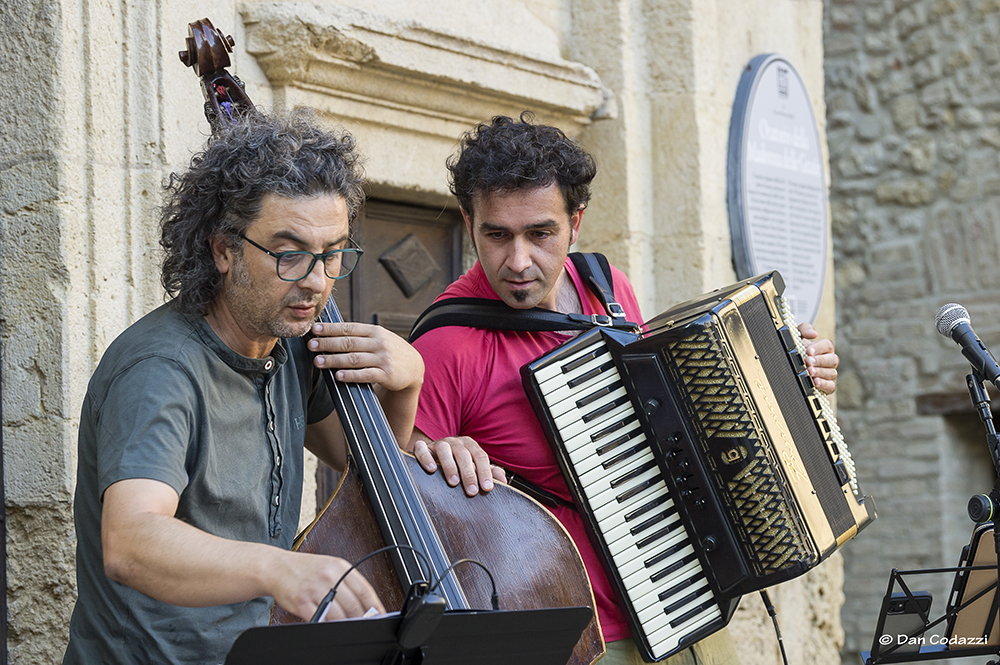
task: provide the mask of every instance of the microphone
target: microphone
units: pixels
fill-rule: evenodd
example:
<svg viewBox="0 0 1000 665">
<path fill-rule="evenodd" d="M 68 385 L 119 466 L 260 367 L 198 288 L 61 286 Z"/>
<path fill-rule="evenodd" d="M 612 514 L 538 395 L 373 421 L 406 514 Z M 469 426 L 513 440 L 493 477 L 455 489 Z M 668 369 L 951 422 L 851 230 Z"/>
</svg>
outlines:
<svg viewBox="0 0 1000 665">
<path fill-rule="evenodd" d="M 968 311 L 960 305 L 955 303 L 950 303 L 943 306 L 938 312 L 935 319 L 938 332 L 954 340 L 962 349 L 963 355 L 980 375 L 1000 388 L 1000 366 L 987 348 L 978 337 L 972 328 Z"/>
</svg>

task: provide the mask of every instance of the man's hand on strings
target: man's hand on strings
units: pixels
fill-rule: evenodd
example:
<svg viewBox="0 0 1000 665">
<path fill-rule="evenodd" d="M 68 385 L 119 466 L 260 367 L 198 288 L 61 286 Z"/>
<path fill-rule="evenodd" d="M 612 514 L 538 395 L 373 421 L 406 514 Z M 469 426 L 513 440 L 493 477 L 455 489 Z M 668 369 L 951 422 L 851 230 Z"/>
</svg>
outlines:
<svg viewBox="0 0 1000 665">
<path fill-rule="evenodd" d="M 335 370 L 337 379 L 345 382 L 372 383 L 394 392 L 410 389 L 417 389 L 422 385 L 424 366 L 420 354 L 398 335 L 380 326 L 353 322 L 339 323 L 317 323 L 313 324 L 312 333 L 316 336 L 308 342 L 308 348 L 317 354 L 314 361 L 317 367 Z"/>
<path fill-rule="evenodd" d="M 364 616 L 372 607 L 377 613 L 384 613 L 385 609 L 369 582 L 356 570 L 352 570 L 349 562 L 339 558 L 321 555 L 292 552 L 274 564 L 268 574 L 274 579 L 272 594 L 276 603 L 305 621 L 309 620 L 331 589 L 340 582 L 335 595 L 324 617 L 325 621 Z M 346 577 L 340 581 L 346 571 Z"/>
</svg>

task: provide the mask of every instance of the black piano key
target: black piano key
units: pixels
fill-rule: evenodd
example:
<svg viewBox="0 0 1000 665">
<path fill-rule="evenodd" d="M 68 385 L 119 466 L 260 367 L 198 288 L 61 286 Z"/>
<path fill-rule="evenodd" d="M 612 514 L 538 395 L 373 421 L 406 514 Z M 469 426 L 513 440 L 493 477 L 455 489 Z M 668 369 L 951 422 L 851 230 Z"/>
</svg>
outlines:
<svg viewBox="0 0 1000 665">
<path fill-rule="evenodd" d="M 697 558 L 693 552 L 687 555 L 651 576 L 650 579 L 652 582 L 656 582 L 670 575 Z"/>
<path fill-rule="evenodd" d="M 576 401 L 575 404 L 579 410 L 616 390 L 621 387 L 621 383 L 615 383 L 601 388 L 586 396 Z"/>
<path fill-rule="evenodd" d="M 672 532 L 676 530 L 680 523 L 678 520 L 657 531 L 643 539 L 636 542 L 636 547 L 642 549 L 656 543 L 667 536 Z"/>
<path fill-rule="evenodd" d="M 564 365 L 560 368 L 563 374 L 568 373 L 597 358 L 604 354 L 608 353 L 607 347 L 601 346 L 601 347 L 590 352 Z"/>
<path fill-rule="evenodd" d="M 676 628 L 691 619 L 712 607 L 712 606 L 716 604 L 714 599 L 710 599 L 693 608 L 686 613 L 675 619 L 670 621 L 671 628 Z"/>
<path fill-rule="evenodd" d="M 615 439 L 596 448 L 596 454 L 600 456 L 636 437 L 641 434 L 641 429 L 635 429 L 616 438 Z"/>
<path fill-rule="evenodd" d="M 626 522 L 631 521 L 645 513 L 670 500 L 666 494 L 646 503 L 639 507 L 625 514 L 624 519 Z"/>
<path fill-rule="evenodd" d="M 694 583 L 703 578 L 698 575 L 692 575 L 659 594 L 658 595 L 658 601 L 662 602 L 682 591 L 688 588 Z"/>
<path fill-rule="evenodd" d="M 637 420 L 637 416 L 633 413 L 627 417 L 614 423 L 591 435 L 590 438 L 592 442 L 596 442 L 601 439 L 622 429 L 631 423 Z"/>
<path fill-rule="evenodd" d="M 648 443 L 644 443 L 634 446 L 618 454 L 602 463 L 602 467 L 607 470 L 629 459 L 635 455 L 650 448 L 649 447 Z"/>
<path fill-rule="evenodd" d="M 676 507 L 671 507 L 667 509 L 631 528 L 630 531 L 631 535 L 636 536 L 643 531 L 650 528 L 654 525 L 661 522 L 677 512 Z"/>
<path fill-rule="evenodd" d="M 688 604 L 696 600 L 700 596 L 702 595 L 704 590 L 702 589 L 693 592 L 666 606 L 663 610 L 669 614 L 676 612 Z"/>
<path fill-rule="evenodd" d="M 616 496 L 616 501 L 619 503 L 624 503 L 647 489 L 660 483 L 663 479 L 662 475 L 658 473 L 658 475 Z"/>
<path fill-rule="evenodd" d="M 586 414 L 582 418 L 583 423 L 590 422 L 628 402 L 629 400 L 628 396 L 622 396 Z"/>
<path fill-rule="evenodd" d="M 646 568 L 650 568 L 664 561 L 686 547 L 690 543 L 683 541 L 674 544 L 665 550 L 650 558 L 645 560 L 643 563 Z"/>
<path fill-rule="evenodd" d="M 610 481 L 610 487 L 615 488 L 641 475 L 647 471 L 657 466 L 656 460 L 650 460 L 645 463 L 623 475 Z"/>
<path fill-rule="evenodd" d="M 614 363 L 610 361 L 592 369 L 585 373 L 571 380 L 566 383 L 567 387 L 571 389 L 575 388 L 609 370 L 614 368 Z"/>
</svg>

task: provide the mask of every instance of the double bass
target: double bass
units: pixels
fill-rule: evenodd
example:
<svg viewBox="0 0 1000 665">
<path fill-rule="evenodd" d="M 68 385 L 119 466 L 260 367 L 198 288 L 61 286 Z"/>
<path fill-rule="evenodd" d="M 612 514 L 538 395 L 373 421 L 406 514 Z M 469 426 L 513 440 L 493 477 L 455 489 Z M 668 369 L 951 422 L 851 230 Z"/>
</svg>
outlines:
<svg viewBox="0 0 1000 665">
<path fill-rule="evenodd" d="M 430 579 L 435 581 L 434 592 L 443 598 L 449 609 L 494 609 L 513 610 L 589 606 L 594 614 L 568 661 L 573 665 L 589 665 L 605 652 L 589 580 L 579 554 L 567 532 L 543 506 L 516 490 L 499 483 L 487 494 L 471 498 L 424 471 L 414 457 L 401 452 L 370 384 L 340 383 L 328 369 L 323 374 L 337 407 L 350 450 L 348 464 L 334 493 L 316 519 L 296 539 L 293 550 L 335 556 L 354 563 L 385 547 L 389 555 L 368 558 L 359 567 L 388 610 L 400 610 L 413 589 L 425 589 Z M 179 59 L 201 78 L 206 101 L 205 113 L 213 129 L 256 111 L 239 80 L 227 72 L 234 42 L 205 19 L 189 24 L 189 37 Z M 341 323 L 342 319 L 331 294 L 319 321 Z M 272 624 L 296 623 L 302 620 L 277 605 L 272 614 Z"/>
</svg>

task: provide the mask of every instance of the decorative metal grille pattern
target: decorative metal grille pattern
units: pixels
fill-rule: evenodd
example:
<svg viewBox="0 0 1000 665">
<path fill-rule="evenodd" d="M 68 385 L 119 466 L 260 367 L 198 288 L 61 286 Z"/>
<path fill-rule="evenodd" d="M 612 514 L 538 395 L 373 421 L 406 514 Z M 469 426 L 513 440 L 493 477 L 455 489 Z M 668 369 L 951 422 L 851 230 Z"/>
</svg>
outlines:
<svg viewBox="0 0 1000 665">
<path fill-rule="evenodd" d="M 690 326 L 697 334 L 668 344 L 668 360 L 676 374 L 688 410 L 701 433 L 700 441 L 718 487 L 724 490 L 719 493 L 749 560 L 759 567 L 756 573 L 760 575 L 776 572 L 812 557 L 807 538 L 800 527 L 793 505 L 782 490 L 785 483 L 771 447 L 762 443 L 760 435 L 763 430 L 755 425 L 753 412 L 748 408 L 727 358 L 730 354 L 725 351 L 711 326 Z"/>
</svg>

